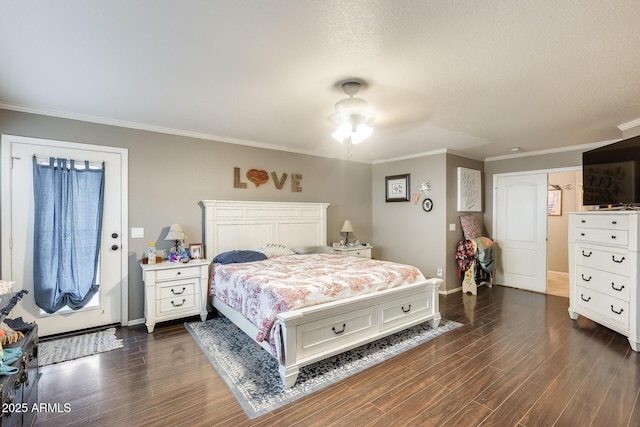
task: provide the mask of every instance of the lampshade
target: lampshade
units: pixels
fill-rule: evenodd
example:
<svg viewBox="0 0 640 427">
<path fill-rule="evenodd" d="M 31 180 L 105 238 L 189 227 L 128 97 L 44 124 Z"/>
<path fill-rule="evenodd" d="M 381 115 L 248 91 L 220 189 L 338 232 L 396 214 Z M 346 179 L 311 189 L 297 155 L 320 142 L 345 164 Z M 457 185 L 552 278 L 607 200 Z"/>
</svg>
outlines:
<svg viewBox="0 0 640 427">
<path fill-rule="evenodd" d="M 165 236 L 165 240 L 183 240 L 187 239 L 181 227 L 181 225 L 176 223 L 177 224 L 171 224 L 169 231 L 166 237 Z"/>
<path fill-rule="evenodd" d="M 342 227 L 341 232 L 347 233 L 351 233 L 355 231 L 354 230 L 350 221 L 351 220 L 345 220 L 345 221 Z"/>
</svg>

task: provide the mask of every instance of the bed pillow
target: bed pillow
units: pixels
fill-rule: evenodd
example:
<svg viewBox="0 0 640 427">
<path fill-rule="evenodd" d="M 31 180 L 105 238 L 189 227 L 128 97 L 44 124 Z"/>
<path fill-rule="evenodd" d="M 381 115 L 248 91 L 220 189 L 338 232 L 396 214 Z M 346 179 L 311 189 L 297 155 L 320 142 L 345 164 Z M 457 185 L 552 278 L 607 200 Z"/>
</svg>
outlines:
<svg viewBox="0 0 640 427">
<path fill-rule="evenodd" d="M 267 258 L 295 254 L 292 250 L 283 245 L 270 243 L 259 247 L 254 250 L 260 252 L 262 252 Z"/>
<path fill-rule="evenodd" d="M 482 229 L 475 216 L 471 215 L 464 215 L 460 217 L 461 226 L 464 234 L 465 240 L 470 240 L 482 236 Z"/>
<path fill-rule="evenodd" d="M 242 263 L 265 260 L 267 258 L 264 253 L 256 251 L 246 250 L 233 250 L 218 254 L 213 260 L 214 263 L 224 264 L 237 263 Z"/>
<path fill-rule="evenodd" d="M 333 252 L 331 248 L 327 246 L 318 245 L 320 246 L 305 246 L 301 247 L 293 248 L 293 252 L 297 254 L 318 254 L 331 253 Z"/>
</svg>

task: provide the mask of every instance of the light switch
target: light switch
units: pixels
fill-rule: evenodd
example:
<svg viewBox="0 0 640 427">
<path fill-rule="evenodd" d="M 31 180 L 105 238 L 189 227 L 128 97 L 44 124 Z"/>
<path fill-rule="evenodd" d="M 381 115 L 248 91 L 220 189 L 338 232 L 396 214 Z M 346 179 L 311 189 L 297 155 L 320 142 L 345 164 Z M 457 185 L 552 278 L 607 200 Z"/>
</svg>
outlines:
<svg viewBox="0 0 640 427">
<path fill-rule="evenodd" d="M 451 223 L 450 225 L 449 223 L 449 231 L 455 231 L 456 229 L 456 225 L 455 223 Z"/>
<path fill-rule="evenodd" d="M 131 238 L 144 238 L 144 228 L 131 228 Z"/>
</svg>

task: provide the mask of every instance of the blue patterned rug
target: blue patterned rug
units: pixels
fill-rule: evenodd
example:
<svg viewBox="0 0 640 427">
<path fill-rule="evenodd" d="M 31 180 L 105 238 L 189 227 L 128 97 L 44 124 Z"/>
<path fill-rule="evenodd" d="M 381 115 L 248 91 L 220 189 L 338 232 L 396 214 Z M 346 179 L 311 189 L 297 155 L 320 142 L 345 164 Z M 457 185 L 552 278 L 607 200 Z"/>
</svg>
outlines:
<svg viewBox="0 0 640 427">
<path fill-rule="evenodd" d="M 249 417 L 253 419 L 334 383 L 461 326 L 459 323 L 442 319 L 438 328 L 432 329 L 427 322 L 305 367 L 301 368 L 296 384 L 290 389 L 285 389 L 278 372 L 278 363 L 268 352 L 261 349 L 245 334 L 226 318 L 221 316 L 202 322 L 185 323 L 186 328 L 197 342 L 214 367 L 227 384 Z"/>
</svg>

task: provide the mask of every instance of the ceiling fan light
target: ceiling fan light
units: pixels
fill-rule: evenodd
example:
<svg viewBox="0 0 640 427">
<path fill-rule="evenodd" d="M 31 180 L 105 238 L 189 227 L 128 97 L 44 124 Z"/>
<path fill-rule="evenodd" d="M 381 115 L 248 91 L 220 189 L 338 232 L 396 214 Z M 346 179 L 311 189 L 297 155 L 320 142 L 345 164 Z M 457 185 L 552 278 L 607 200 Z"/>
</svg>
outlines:
<svg viewBox="0 0 640 427">
<path fill-rule="evenodd" d="M 343 143 L 344 140 L 350 136 L 352 131 L 352 124 L 346 121 L 342 123 L 339 126 L 332 135 L 332 137 L 338 141 L 338 142 Z"/>
<path fill-rule="evenodd" d="M 357 125 L 355 132 L 351 134 L 351 142 L 354 144 L 358 144 L 368 138 L 372 133 L 372 128 L 364 123 L 361 123 Z"/>
</svg>

